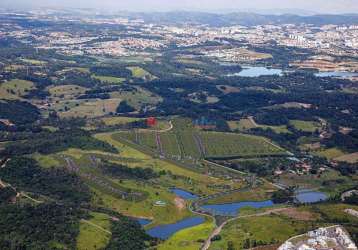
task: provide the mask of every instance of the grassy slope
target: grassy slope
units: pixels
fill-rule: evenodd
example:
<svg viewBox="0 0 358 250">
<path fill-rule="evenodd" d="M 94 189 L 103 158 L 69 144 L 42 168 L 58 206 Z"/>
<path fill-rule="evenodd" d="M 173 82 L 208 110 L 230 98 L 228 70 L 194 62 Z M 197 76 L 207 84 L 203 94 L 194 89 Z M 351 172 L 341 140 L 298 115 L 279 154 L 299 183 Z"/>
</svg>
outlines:
<svg viewBox="0 0 358 250">
<path fill-rule="evenodd" d="M 295 221 L 276 215 L 270 215 L 268 216 L 254 217 L 237 219 L 229 223 L 224 227 L 222 233 L 221 231 L 222 240 L 213 242 L 210 248 L 212 250 L 226 249 L 229 241 L 233 242 L 235 249 L 243 249 L 243 242 L 247 239 L 265 242 L 269 243 L 274 241 L 283 242 L 292 236 L 305 232 L 309 229 L 310 224 L 306 222 Z"/>
<path fill-rule="evenodd" d="M 29 81 L 15 79 L 1 84 L 0 87 L 0 99 L 8 99 L 12 100 L 16 99 L 20 99 L 29 91 L 35 88 L 33 83 Z"/>
<path fill-rule="evenodd" d="M 315 132 L 316 130 L 320 128 L 320 124 L 316 122 L 310 121 L 292 120 L 291 119 L 290 124 L 293 125 L 297 130 L 301 130 L 305 132 Z"/>
<path fill-rule="evenodd" d="M 83 221 L 80 221 L 80 232 L 77 238 L 77 250 L 95 250 L 104 248 L 108 243 L 110 239 L 110 235 L 102 230 L 94 226 Z M 105 214 L 92 212 L 91 214 L 92 218 L 88 220 L 89 222 L 99 226 L 106 230 L 110 231 L 110 217 Z"/>
<path fill-rule="evenodd" d="M 214 229 L 215 226 L 212 218 L 207 218 L 206 222 L 197 226 L 179 231 L 158 247 L 158 250 L 175 250 L 179 249 L 186 250 L 196 250 L 200 248 L 201 244 L 198 240 L 205 240 L 210 234 Z"/>
</svg>

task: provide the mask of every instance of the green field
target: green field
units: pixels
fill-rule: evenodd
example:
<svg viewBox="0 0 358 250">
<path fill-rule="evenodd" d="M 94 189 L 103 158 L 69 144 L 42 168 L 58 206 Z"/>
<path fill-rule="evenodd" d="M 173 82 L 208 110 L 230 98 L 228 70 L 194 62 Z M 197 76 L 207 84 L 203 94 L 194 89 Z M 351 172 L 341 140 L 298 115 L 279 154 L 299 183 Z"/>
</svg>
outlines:
<svg viewBox="0 0 358 250">
<path fill-rule="evenodd" d="M 166 146 L 163 149 L 166 155 L 174 157 L 180 156 L 182 155 L 180 145 L 179 147 L 177 136 L 175 133 L 162 133 L 160 135 L 159 134 L 162 144 Z"/>
<path fill-rule="evenodd" d="M 176 233 L 165 242 L 158 246 L 158 250 L 175 250 L 179 249 L 186 250 L 195 250 L 200 249 L 201 244 L 199 240 L 205 240 L 210 234 L 214 229 L 214 224 L 213 219 L 207 218 L 206 222 L 197 226 L 185 229 L 180 231 Z"/>
<path fill-rule="evenodd" d="M 88 220 L 82 220 L 80 223 L 80 229 L 79 227 L 80 232 L 77 238 L 77 250 L 95 250 L 104 248 L 108 243 L 111 237 L 110 233 L 105 231 L 110 231 L 110 218 L 107 214 L 91 212 L 90 214 L 92 218 Z"/>
<path fill-rule="evenodd" d="M 272 155 L 286 153 L 283 149 L 277 146 L 275 146 L 266 139 L 261 137 L 249 135 L 241 134 L 237 134 L 214 132 L 201 132 L 200 136 L 204 145 L 207 157 L 233 157 L 237 156 L 241 157 L 247 156 L 251 156 Z"/>
<path fill-rule="evenodd" d="M 42 61 L 33 59 L 29 59 L 23 58 L 20 60 L 25 63 L 33 65 L 40 66 L 47 64 L 47 62 L 46 61 Z"/>
<path fill-rule="evenodd" d="M 218 250 L 227 249 L 229 242 L 233 244 L 234 249 L 244 249 L 244 241 L 248 239 L 251 243 L 250 247 L 253 247 L 253 240 L 260 244 L 273 244 L 281 243 L 293 236 L 304 233 L 311 229 L 313 223 L 308 222 L 292 220 L 280 215 L 268 215 L 270 216 L 252 217 L 237 219 L 228 223 L 223 229 L 221 233 L 222 240 L 212 242 L 210 250 Z"/>
<path fill-rule="evenodd" d="M 108 76 L 102 76 L 92 75 L 92 78 L 99 80 L 104 83 L 120 84 L 122 83 L 126 80 L 125 78 L 121 78 Z"/>
<path fill-rule="evenodd" d="M 134 189 L 139 189 L 147 194 L 147 198 L 139 202 L 130 202 L 116 198 L 97 189 L 95 189 L 98 199 L 102 201 L 107 206 L 119 212 L 136 217 L 153 218 L 153 224 L 174 222 L 190 215 L 188 209 L 179 209 L 174 201 L 175 195 L 168 190 L 173 186 L 187 190 L 197 194 L 210 194 L 222 191 L 223 184 L 230 185 L 234 188 L 240 187 L 241 183 L 232 183 L 227 180 L 199 173 L 189 169 L 174 164 L 170 162 L 152 157 L 116 140 L 118 134 L 105 133 L 96 135 L 96 138 L 103 140 L 113 145 L 119 150 L 120 154 L 104 154 L 97 151 L 96 155 L 109 159 L 113 162 L 120 164 L 124 164 L 130 167 L 149 167 L 158 172 L 163 171 L 170 173 L 164 175 L 152 182 L 141 182 L 130 180 L 121 181 L 120 185 L 127 188 Z M 166 202 L 168 206 L 162 207 L 154 206 L 154 201 L 162 200 Z M 70 155 L 83 155 L 83 151 L 75 151 Z"/>
<path fill-rule="evenodd" d="M 229 126 L 232 131 L 238 130 L 242 132 L 247 131 L 254 128 L 270 129 L 274 131 L 276 133 L 290 133 L 290 132 L 285 125 L 279 126 L 272 126 L 260 124 L 253 123 L 253 120 L 247 119 L 241 119 L 238 121 L 230 121 L 228 122 Z"/>
<path fill-rule="evenodd" d="M 150 73 L 144 69 L 140 67 L 136 66 L 132 67 L 128 67 L 128 69 L 132 72 L 132 76 L 135 78 L 142 78 L 148 80 L 152 80 L 156 78 L 155 76 L 154 76 Z"/>
<path fill-rule="evenodd" d="M 57 86 L 49 86 L 47 89 L 53 98 L 60 98 L 61 100 L 66 99 L 72 99 L 79 95 L 83 94 L 89 89 L 76 85 L 61 85 Z"/>
<path fill-rule="evenodd" d="M 250 190 L 244 190 L 237 192 L 230 193 L 225 195 L 214 198 L 211 199 L 206 202 L 206 204 L 223 204 L 237 202 L 248 201 L 260 201 L 267 200 L 271 199 L 272 195 L 272 192 L 276 190 L 277 188 L 266 182 L 261 185 L 257 187 L 249 189 Z"/>
<path fill-rule="evenodd" d="M 188 159 L 198 159 L 204 157 L 214 158 L 237 157 L 256 157 L 270 155 L 276 155 L 285 154 L 285 150 L 275 145 L 262 137 L 243 134 L 215 132 L 205 132 L 195 129 L 189 119 L 174 119 L 173 124 L 173 129 L 167 132 L 161 133 L 156 136 L 156 133 L 150 131 L 124 132 L 120 134 L 125 139 L 149 148 L 154 151 L 159 151 L 160 148 L 166 156 L 171 158 Z"/>
<path fill-rule="evenodd" d="M 105 124 L 106 125 L 108 126 L 121 125 L 132 122 L 136 121 L 140 121 L 141 120 L 140 118 L 124 117 L 106 117 L 101 119 Z"/>
<path fill-rule="evenodd" d="M 135 87 L 136 89 L 137 90 L 133 91 L 111 92 L 111 98 L 119 98 L 123 100 L 127 101 L 128 104 L 138 109 L 144 105 L 149 105 L 153 106 L 157 104 L 163 100 L 160 96 L 156 95 L 149 91 L 139 87 Z"/>
<path fill-rule="evenodd" d="M 0 84 L 0 99 L 7 99 L 9 100 L 20 99 L 26 95 L 30 90 L 35 89 L 35 87 L 33 83 L 29 81 L 24 80 L 14 79 L 15 80 L 8 81 Z"/>
<path fill-rule="evenodd" d="M 52 106 L 53 109 L 58 112 L 60 117 L 66 118 L 75 117 L 84 117 L 91 118 L 98 117 L 114 113 L 116 112 L 116 109 L 121 101 L 121 99 L 113 98 L 111 99 L 100 100 L 95 99 L 87 100 L 75 100 L 61 101 L 55 102 Z"/>
<path fill-rule="evenodd" d="M 295 120 L 291 120 L 290 123 L 292 125 L 298 130 L 301 130 L 305 132 L 310 132 L 312 133 L 321 128 L 320 124 L 317 122 L 309 121 Z"/>
<path fill-rule="evenodd" d="M 346 154 L 346 153 L 341 150 L 337 148 L 330 148 L 328 149 L 324 149 L 314 152 L 316 154 L 322 157 L 324 157 L 330 160 L 335 158 L 340 157 Z"/>
<path fill-rule="evenodd" d="M 334 160 L 344 162 L 350 163 L 355 164 L 353 163 L 358 163 L 358 152 L 350 154 L 348 154 L 340 156 L 336 158 L 334 158 Z"/>
<path fill-rule="evenodd" d="M 246 119 L 241 119 L 238 121 L 229 121 L 228 124 L 230 128 L 233 132 L 235 130 L 244 131 L 249 130 L 257 127 L 250 121 L 252 120 Z"/>
</svg>

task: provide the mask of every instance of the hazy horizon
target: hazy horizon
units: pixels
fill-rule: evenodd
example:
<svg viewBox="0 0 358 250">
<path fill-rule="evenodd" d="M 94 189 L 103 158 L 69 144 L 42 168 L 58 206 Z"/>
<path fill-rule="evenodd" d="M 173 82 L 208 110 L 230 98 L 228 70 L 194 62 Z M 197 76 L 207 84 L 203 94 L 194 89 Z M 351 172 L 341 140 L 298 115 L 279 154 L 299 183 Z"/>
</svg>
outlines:
<svg viewBox="0 0 358 250">
<path fill-rule="evenodd" d="M 200 11 L 217 12 L 240 11 L 254 11 L 261 12 L 273 10 L 281 10 L 283 12 L 296 9 L 310 13 L 328 13 L 332 14 L 347 13 L 358 13 L 358 4 L 357 0 L 315 0 L 307 1 L 293 0 L 289 1 L 285 0 L 253 0 L 249 1 L 239 0 L 198 0 L 194 1 L 190 0 L 130 0 L 132 1 L 124 0 L 119 1 L 113 0 L 63 0 L 59 1 L 49 0 L 1 0 L 0 7 L 11 8 L 37 8 L 42 7 L 71 8 L 92 8 L 100 10 L 123 11 L 174 11 L 178 10 L 183 11 Z"/>
</svg>

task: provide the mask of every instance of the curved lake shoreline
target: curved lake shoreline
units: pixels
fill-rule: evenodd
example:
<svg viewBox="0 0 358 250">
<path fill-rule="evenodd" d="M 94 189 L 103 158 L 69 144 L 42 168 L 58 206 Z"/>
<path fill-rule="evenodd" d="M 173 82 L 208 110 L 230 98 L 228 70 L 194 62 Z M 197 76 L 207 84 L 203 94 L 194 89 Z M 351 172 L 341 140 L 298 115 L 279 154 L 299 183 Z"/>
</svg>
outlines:
<svg viewBox="0 0 358 250">
<path fill-rule="evenodd" d="M 160 225 L 150 229 L 146 231 L 150 236 L 159 238 L 164 240 L 167 239 L 175 233 L 181 230 L 192 227 L 198 225 L 199 225 L 205 222 L 205 218 L 204 217 L 196 216 L 198 217 L 193 217 L 185 219 L 182 220 L 175 223 L 164 225 Z"/>
</svg>

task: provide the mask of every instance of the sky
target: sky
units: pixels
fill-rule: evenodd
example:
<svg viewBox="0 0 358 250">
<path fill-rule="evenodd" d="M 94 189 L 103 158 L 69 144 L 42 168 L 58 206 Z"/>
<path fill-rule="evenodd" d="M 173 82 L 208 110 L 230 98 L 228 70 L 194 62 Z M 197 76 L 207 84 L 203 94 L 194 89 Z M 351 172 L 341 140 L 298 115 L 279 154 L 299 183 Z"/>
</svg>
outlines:
<svg viewBox="0 0 358 250">
<path fill-rule="evenodd" d="M 299 9 L 314 13 L 358 13 L 358 0 L 0 0 L 0 7 L 23 7 L 27 8 L 44 7 L 57 7 L 94 8 L 100 10 L 116 10 L 139 11 L 164 11 L 187 10 L 199 11 L 220 12 L 224 11 L 267 10 L 279 9 L 283 10 L 288 9 Z"/>
</svg>

